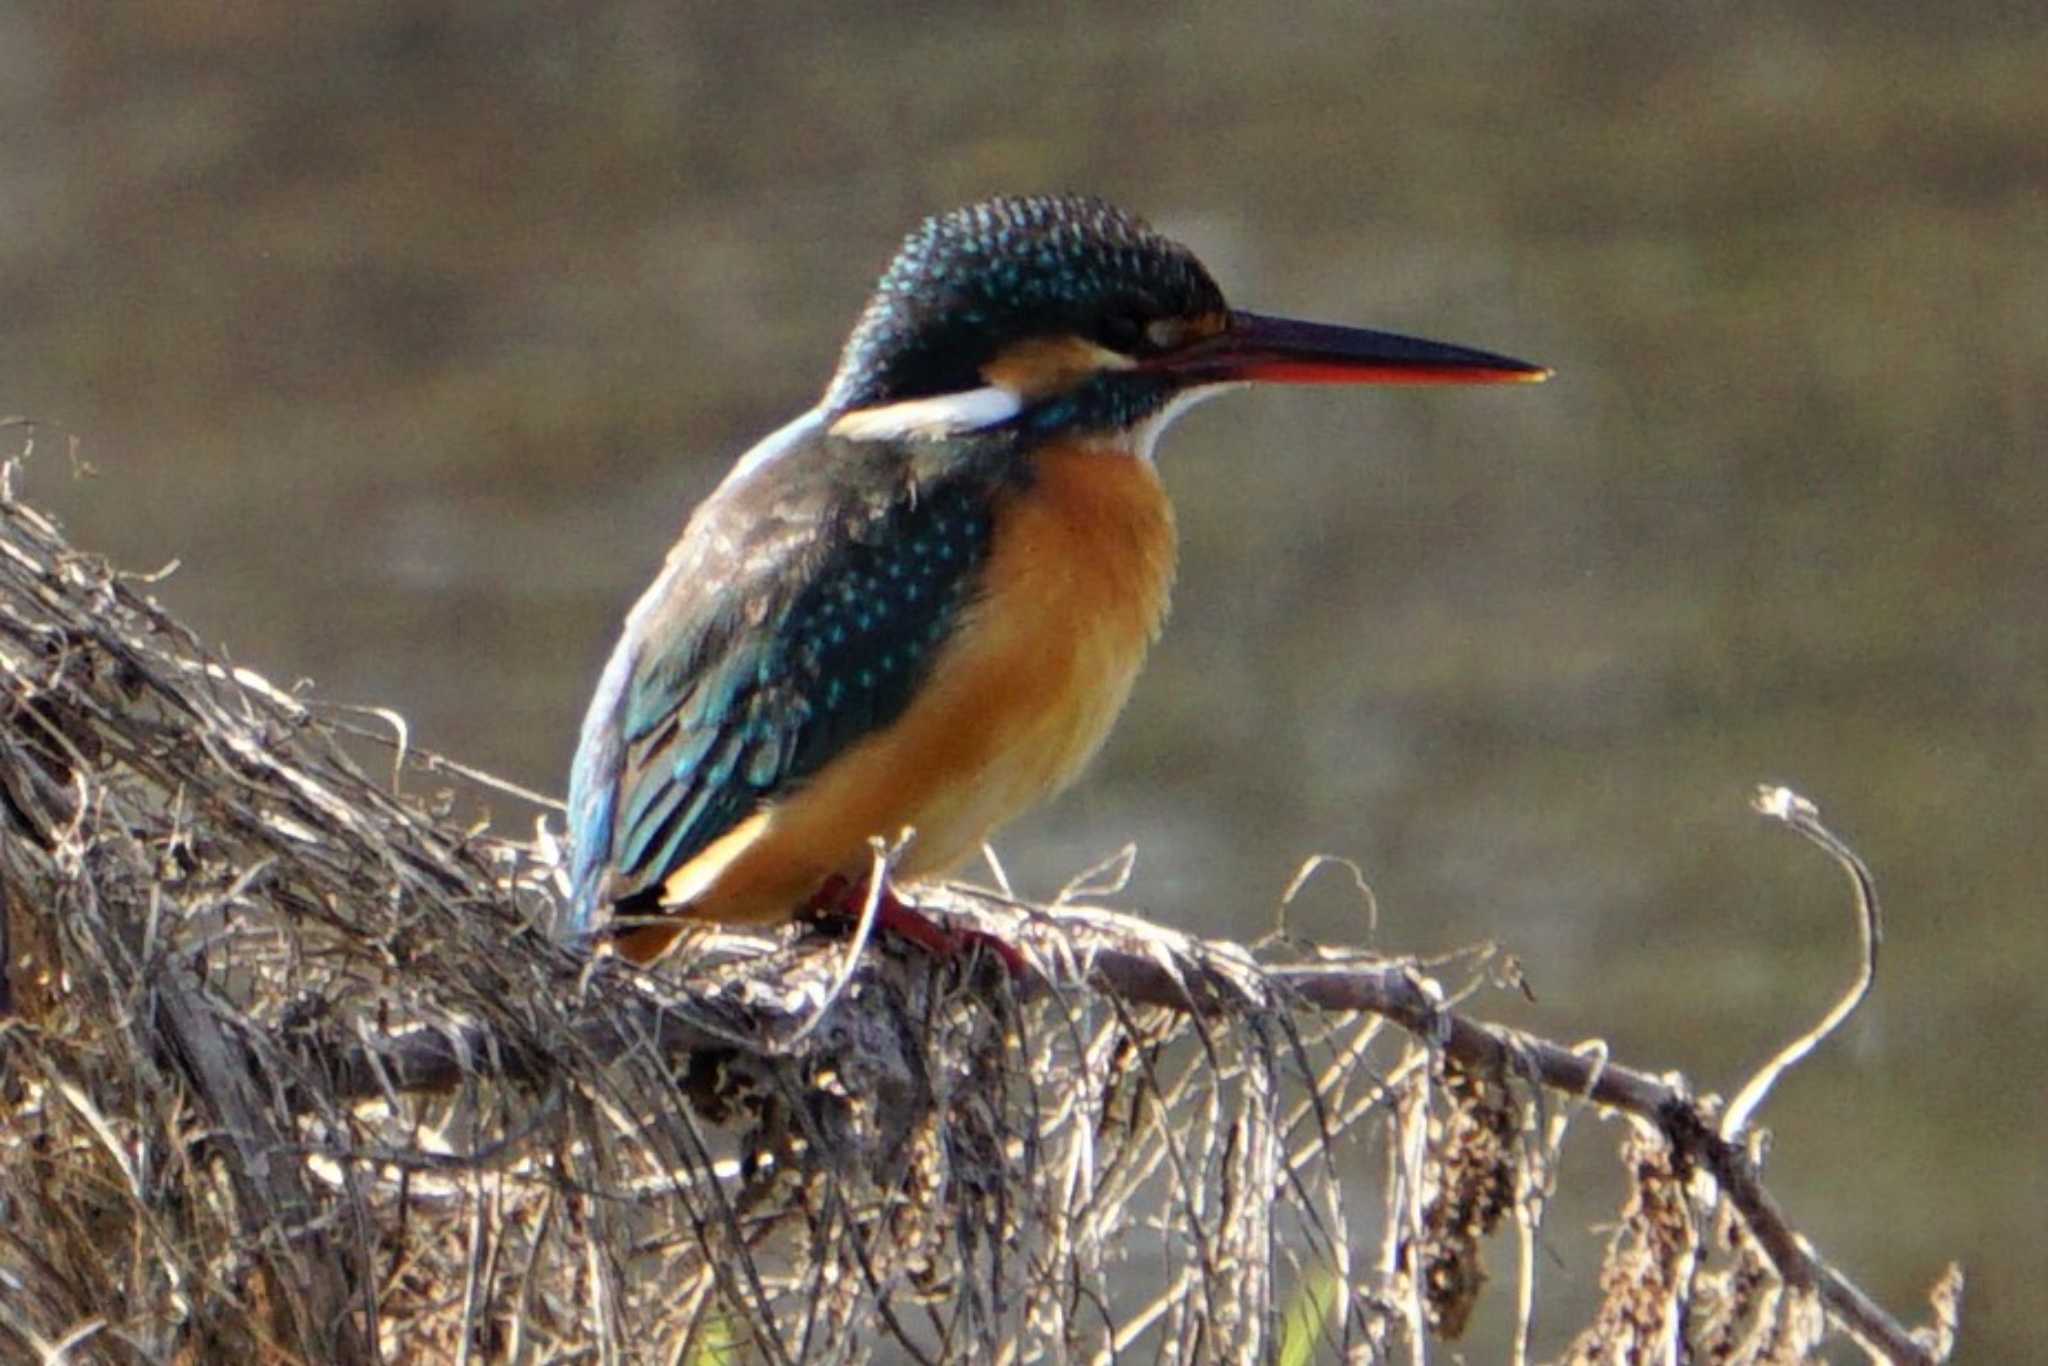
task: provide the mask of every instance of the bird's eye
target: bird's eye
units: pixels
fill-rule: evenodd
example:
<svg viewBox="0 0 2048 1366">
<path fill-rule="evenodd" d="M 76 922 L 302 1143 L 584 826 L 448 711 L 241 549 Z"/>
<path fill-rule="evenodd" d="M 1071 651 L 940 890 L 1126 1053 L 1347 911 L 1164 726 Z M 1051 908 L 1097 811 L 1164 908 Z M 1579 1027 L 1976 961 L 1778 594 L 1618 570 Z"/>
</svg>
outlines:
<svg viewBox="0 0 2048 1366">
<path fill-rule="evenodd" d="M 1126 355 L 1137 354 L 1148 349 L 1144 320 L 1134 313 L 1120 310 L 1103 315 L 1096 325 L 1095 340 L 1107 349 Z"/>
</svg>

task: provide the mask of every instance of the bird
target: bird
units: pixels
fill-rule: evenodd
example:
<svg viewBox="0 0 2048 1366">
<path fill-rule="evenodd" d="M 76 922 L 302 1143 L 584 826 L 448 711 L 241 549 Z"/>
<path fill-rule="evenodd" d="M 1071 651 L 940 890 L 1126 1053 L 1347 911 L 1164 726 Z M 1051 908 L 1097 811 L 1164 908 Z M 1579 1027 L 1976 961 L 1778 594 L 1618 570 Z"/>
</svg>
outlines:
<svg viewBox="0 0 2048 1366">
<path fill-rule="evenodd" d="M 1134 216 L 1090 195 L 996 197 L 927 219 L 907 236 L 860 314 L 819 403 L 748 450 L 692 514 L 654 581 L 629 611 L 584 716 L 569 785 L 569 929 L 587 935 L 603 924 L 621 957 L 643 965 L 665 956 L 690 924 L 757 926 L 783 921 L 868 877 L 876 841 L 909 832 L 891 877 L 910 882 L 943 874 L 973 855 L 995 830 L 1069 785 L 1103 744 L 1165 619 L 1177 561 L 1174 518 L 1153 457 L 1162 430 L 1194 402 L 1246 384 L 1457 384 L 1542 381 L 1545 367 L 1462 346 L 1234 310 L 1196 255 Z"/>
</svg>

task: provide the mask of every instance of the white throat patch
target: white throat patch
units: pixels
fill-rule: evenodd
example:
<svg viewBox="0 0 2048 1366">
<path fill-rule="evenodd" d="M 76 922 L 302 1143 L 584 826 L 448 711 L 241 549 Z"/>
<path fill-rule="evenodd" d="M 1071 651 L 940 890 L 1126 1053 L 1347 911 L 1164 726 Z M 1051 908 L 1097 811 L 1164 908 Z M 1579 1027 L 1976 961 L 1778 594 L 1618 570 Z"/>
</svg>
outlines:
<svg viewBox="0 0 2048 1366">
<path fill-rule="evenodd" d="M 1162 408 L 1142 422 L 1133 433 L 1132 452 L 1147 463 L 1153 463 L 1156 443 L 1166 427 L 1193 406 L 1216 396 L 1246 386 L 1241 382 L 1224 382 L 1193 387 L 1177 393 Z"/>
</svg>

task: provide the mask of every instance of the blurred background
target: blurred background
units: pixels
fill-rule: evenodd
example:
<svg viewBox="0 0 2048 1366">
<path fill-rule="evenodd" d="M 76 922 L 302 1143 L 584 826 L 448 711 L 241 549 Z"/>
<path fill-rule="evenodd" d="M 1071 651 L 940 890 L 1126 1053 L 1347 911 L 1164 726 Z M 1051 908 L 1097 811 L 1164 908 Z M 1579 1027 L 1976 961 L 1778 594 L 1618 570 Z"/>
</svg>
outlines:
<svg viewBox="0 0 2048 1366">
<path fill-rule="evenodd" d="M 1356 858 L 1378 894 L 1381 948 L 1429 953 L 1496 938 L 1520 956 L 1536 997 L 1481 1008 L 1724 1092 L 1835 996 L 1855 965 L 1846 883 L 1826 858 L 1746 810 L 1755 781 L 1796 784 L 1877 867 L 1890 916 L 1884 976 L 1863 1015 L 1768 1105 L 1774 1189 L 1825 1252 L 1907 1318 L 1949 1257 L 1968 1264 L 1968 1360 L 2034 1357 L 2048 1276 L 2048 915 L 2048 81 L 2048 19 L 2032 4 L 1302 3 L 1288 8 L 849 4 L 814 11 L 654 0 L 161 4 L 18 7 L 0 13 L 0 409 L 44 423 L 26 489 L 88 546 L 140 571 L 180 560 L 160 597 L 240 661 L 332 700 L 400 709 L 418 742 L 558 793 L 585 696 L 618 623 L 692 505 L 751 441 L 812 402 L 876 273 L 917 218 L 995 191 L 1084 188 L 1121 201 L 1197 249 L 1238 305 L 1417 332 L 1544 361 L 1559 375 L 1536 390 L 1254 392 L 1199 409 L 1161 444 L 1185 539 L 1175 618 L 1114 741 L 1081 788 L 1001 841 L 1012 879 L 1041 895 L 1129 840 L 1140 850 L 1128 904 L 1201 931 L 1259 932 L 1298 863 L 1319 851 Z M 1550 1351 L 1594 1287 L 1600 1246 L 1583 1232 L 1619 1199 L 1608 1134 L 1589 1124 L 1574 1147 L 1574 1205 L 1552 1216 Z M 1367 933 L 1342 876 L 1312 884 L 1294 927 L 1333 941 Z M 516 833 L 536 814 L 507 799 L 496 816 Z"/>
</svg>

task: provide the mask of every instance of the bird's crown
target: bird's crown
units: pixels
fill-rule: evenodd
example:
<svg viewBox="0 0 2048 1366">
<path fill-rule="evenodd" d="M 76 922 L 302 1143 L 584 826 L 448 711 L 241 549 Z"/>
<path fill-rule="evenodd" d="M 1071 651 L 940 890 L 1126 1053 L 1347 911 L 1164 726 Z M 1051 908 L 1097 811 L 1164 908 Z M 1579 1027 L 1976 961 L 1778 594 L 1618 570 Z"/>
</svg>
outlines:
<svg viewBox="0 0 2048 1366">
<path fill-rule="evenodd" d="M 1223 316 L 1222 292 L 1193 254 L 1135 217 L 1097 198 L 1075 194 L 995 198 L 929 218 L 908 236 L 882 276 L 844 350 L 824 406 L 833 413 L 969 391 L 987 384 L 988 367 L 1012 347 L 1037 340 L 1071 340 L 1122 357 L 1142 356 L 1164 343 L 1156 323 Z"/>
</svg>

